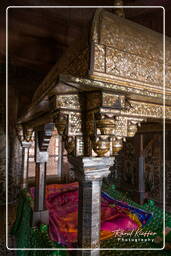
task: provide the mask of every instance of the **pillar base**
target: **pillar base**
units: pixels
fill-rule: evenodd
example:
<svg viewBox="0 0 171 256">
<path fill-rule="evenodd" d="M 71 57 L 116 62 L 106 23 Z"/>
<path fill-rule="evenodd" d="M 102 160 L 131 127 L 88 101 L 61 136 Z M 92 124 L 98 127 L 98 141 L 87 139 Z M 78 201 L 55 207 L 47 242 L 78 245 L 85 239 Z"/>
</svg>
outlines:
<svg viewBox="0 0 171 256">
<path fill-rule="evenodd" d="M 45 224 L 48 225 L 49 223 L 49 214 L 48 210 L 44 210 L 42 211 L 34 211 L 33 214 L 32 224 L 33 226 L 41 224 Z"/>
<path fill-rule="evenodd" d="M 138 204 L 143 205 L 145 201 L 146 197 L 145 196 L 145 192 L 143 192 L 135 191 L 134 193 L 134 197 L 133 198 Z"/>
</svg>

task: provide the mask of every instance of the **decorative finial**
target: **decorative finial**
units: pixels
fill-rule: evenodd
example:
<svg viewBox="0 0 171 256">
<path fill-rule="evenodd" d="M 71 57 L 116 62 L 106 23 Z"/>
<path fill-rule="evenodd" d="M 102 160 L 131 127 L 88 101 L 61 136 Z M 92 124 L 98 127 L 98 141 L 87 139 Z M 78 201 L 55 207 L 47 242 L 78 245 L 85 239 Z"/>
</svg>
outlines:
<svg viewBox="0 0 171 256">
<path fill-rule="evenodd" d="M 124 8 L 120 7 L 121 8 L 114 8 L 114 11 L 117 16 L 121 17 L 125 17 L 125 15 Z M 115 7 L 124 6 L 124 1 L 122 0 L 114 0 L 114 5 Z"/>
<path fill-rule="evenodd" d="M 19 140 L 22 145 L 23 141 L 30 142 L 34 141 L 33 140 L 33 129 L 31 128 L 27 128 L 25 127 L 21 124 L 17 124 L 16 127 L 16 132 Z"/>
<path fill-rule="evenodd" d="M 20 142 L 21 144 L 24 139 L 24 137 L 23 126 L 21 124 L 17 124 L 16 127 L 16 131 L 18 138 Z"/>
</svg>

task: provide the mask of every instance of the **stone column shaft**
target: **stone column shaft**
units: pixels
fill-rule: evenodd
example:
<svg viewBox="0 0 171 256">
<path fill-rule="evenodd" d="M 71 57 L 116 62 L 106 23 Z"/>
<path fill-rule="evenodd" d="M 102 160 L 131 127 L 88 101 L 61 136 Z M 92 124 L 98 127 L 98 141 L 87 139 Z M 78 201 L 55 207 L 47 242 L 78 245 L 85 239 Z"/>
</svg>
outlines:
<svg viewBox="0 0 171 256">
<path fill-rule="evenodd" d="M 145 170 L 144 171 L 145 166 L 143 165 L 145 165 L 144 161 L 143 142 L 143 134 L 138 135 L 140 136 L 139 141 L 140 142 L 139 145 L 140 145 L 138 161 L 138 185 L 139 199 L 139 203 L 142 204 L 144 203 L 145 189 L 145 178 L 144 174 Z"/>
<path fill-rule="evenodd" d="M 96 157 L 77 157 L 73 158 L 69 157 L 69 161 L 74 167 L 77 176 L 79 180 L 79 196 L 78 219 L 78 248 L 92 248 L 92 250 L 82 250 L 78 251 L 78 256 L 99 256 L 100 238 L 101 214 L 101 188 L 103 176 L 104 177 L 108 176 L 110 172 L 109 167 L 113 164 L 114 158 Z"/>
<path fill-rule="evenodd" d="M 46 162 L 42 162 L 44 163 L 36 163 L 36 175 L 35 198 L 35 211 L 41 211 L 45 210 L 45 192 L 46 170 Z"/>
<path fill-rule="evenodd" d="M 58 176 L 60 181 L 62 181 L 62 177 L 63 175 L 62 171 L 63 165 L 63 145 L 62 136 L 60 135 L 58 135 L 58 154 L 57 169 L 57 176 Z"/>
<path fill-rule="evenodd" d="M 28 184 L 28 169 L 29 165 L 28 167 L 29 163 L 29 149 L 31 145 L 31 144 L 26 142 L 24 143 L 23 141 L 22 146 L 22 171 L 23 171 L 22 175 L 22 179 L 21 188 L 23 189 L 27 188 Z"/>
<path fill-rule="evenodd" d="M 98 248 L 100 247 L 99 240 L 100 242 L 99 234 L 100 229 L 101 209 L 101 181 L 99 180 L 96 180 L 92 181 L 88 181 L 80 182 L 79 185 L 79 204 L 78 225 L 79 230 L 78 235 L 78 244 L 83 248 L 85 248 L 91 246 L 91 248 Z"/>
<path fill-rule="evenodd" d="M 35 143 L 35 156 L 36 168 L 35 187 L 34 207 L 33 218 L 33 225 L 36 225 L 41 223 L 46 224 L 50 223 L 49 222 L 49 214 L 47 209 L 46 211 L 45 202 L 45 196 L 46 176 L 46 164 L 48 160 L 48 154 L 47 150 L 43 151 L 40 151 L 39 146 L 38 139 L 38 135 L 36 132 Z"/>
<path fill-rule="evenodd" d="M 22 151 L 21 152 L 21 158 L 22 156 L 21 163 L 22 161 L 21 166 L 22 173 L 21 182 L 21 187 L 22 189 L 26 189 L 28 185 L 28 174 L 29 156 L 29 150 L 32 144 L 33 138 L 33 129 L 31 128 L 27 128 L 23 125 L 21 124 L 17 124 L 16 127 L 16 132 L 18 137 L 19 143 L 20 141 Z"/>
</svg>

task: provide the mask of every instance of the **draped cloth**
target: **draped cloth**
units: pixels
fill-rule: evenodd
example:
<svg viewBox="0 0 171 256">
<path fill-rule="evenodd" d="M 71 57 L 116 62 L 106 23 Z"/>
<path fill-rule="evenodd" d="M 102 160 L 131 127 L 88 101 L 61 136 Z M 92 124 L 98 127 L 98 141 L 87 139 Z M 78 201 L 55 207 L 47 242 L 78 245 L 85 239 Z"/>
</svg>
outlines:
<svg viewBox="0 0 171 256">
<path fill-rule="evenodd" d="M 76 182 L 68 184 L 54 184 L 46 186 L 46 206 L 49 211 L 49 234 L 51 239 L 69 247 L 73 247 L 77 242 L 78 211 L 78 194 L 79 184 Z M 147 221 L 151 218 L 151 214 L 135 207 L 130 206 L 125 202 L 117 200 L 111 197 L 106 193 L 102 191 L 101 198 L 101 222 L 100 239 L 103 240 L 109 238 L 113 236 L 115 231 L 121 230 L 124 231 L 128 231 L 135 230 L 145 225 Z M 31 188 L 31 194 L 34 199 L 34 188 Z"/>
</svg>

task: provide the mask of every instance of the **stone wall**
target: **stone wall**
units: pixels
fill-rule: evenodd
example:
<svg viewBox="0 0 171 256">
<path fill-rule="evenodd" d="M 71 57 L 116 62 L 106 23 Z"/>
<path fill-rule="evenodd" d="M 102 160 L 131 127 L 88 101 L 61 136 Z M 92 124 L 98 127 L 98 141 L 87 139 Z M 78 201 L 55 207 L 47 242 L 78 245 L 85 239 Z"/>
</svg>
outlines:
<svg viewBox="0 0 171 256">
<path fill-rule="evenodd" d="M 15 126 L 17 117 L 17 96 L 16 92 L 13 87 L 9 87 L 8 92 L 8 117 L 7 136 L 8 146 L 6 140 L 6 100 L 5 102 L 6 96 L 6 89 L 4 84 L 2 82 L 2 89 L 0 97 L 0 103 L 1 101 L 0 110 L 0 115 L 1 119 L 0 126 L 0 179 L 0 203 L 1 205 L 5 204 L 6 182 L 6 163 L 7 165 L 8 179 L 8 196 L 9 204 L 16 200 L 17 194 L 19 190 L 18 187 L 20 183 L 21 175 L 21 148 L 18 140 L 16 136 Z M 6 162 L 6 152 L 7 154 L 7 163 Z"/>
<path fill-rule="evenodd" d="M 163 153 L 162 144 L 162 133 L 144 133 L 144 145 L 145 167 L 145 185 L 146 197 L 154 200 L 162 204 L 163 196 L 163 161 L 162 157 Z M 124 147 L 115 160 L 115 164 L 112 169 L 112 173 L 109 178 L 109 180 L 112 176 L 112 182 L 118 186 L 122 190 L 126 189 L 128 191 L 134 192 L 137 190 L 138 186 L 137 178 L 138 174 L 138 149 L 139 145 L 137 143 L 137 134 L 134 138 L 130 138 L 124 143 Z M 170 188 L 171 192 L 171 160 L 166 159 L 166 202 L 170 196 L 167 196 Z M 170 147 L 167 145 L 167 149 Z"/>
</svg>

